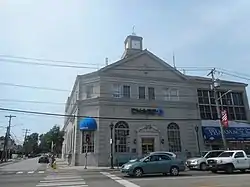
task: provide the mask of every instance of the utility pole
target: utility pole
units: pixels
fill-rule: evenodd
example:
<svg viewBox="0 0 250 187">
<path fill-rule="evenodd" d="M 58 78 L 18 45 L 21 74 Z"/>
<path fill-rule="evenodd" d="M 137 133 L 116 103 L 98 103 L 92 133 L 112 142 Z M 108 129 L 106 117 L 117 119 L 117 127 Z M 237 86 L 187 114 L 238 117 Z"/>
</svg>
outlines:
<svg viewBox="0 0 250 187">
<path fill-rule="evenodd" d="M 27 137 L 27 135 L 30 130 L 28 129 L 22 129 L 25 130 L 24 141 L 23 146 L 24 156 L 26 152 L 25 146 L 26 148 L 25 144 Z"/>
<path fill-rule="evenodd" d="M 7 127 L 5 138 L 3 151 L 1 161 L 2 163 L 4 159 L 5 163 L 7 161 L 7 157 L 8 151 L 7 152 L 8 148 L 8 145 L 10 133 L 10 130 L 12 119 L 13 118 L 17 116 L 8 115 L 10 116 L 4 116 L 8 118 L 9 118 L 9 123 Z"/>
<path fill-rule="evenodd" d="M 214 67 L 209 73 L 207 76 L 210 76 L 211 74 L 212 80 L 212 84 L 211 88 L 213 89 L 214 93 L 216 107 L 217 117 L 219 121 L 220 128 L 223 144 L 225 150 L 227 150 L 227 143 L 225 138 L 224 131 L 221 121 L 221 113 L 219 105 L 217 91 L 217 87 L 219 87 L 219 83 L 216 80 L 214 76 L 214 75 L 216 71 Z"/>
</svg>

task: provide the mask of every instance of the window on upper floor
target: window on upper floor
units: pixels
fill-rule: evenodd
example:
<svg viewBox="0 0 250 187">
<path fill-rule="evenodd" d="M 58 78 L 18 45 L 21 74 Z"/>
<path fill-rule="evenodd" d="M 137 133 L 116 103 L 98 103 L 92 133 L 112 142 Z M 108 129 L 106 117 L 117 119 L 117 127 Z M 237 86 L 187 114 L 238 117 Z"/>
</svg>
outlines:
<svg viewBox="0 0 250 187">
<path fill-rule="evenodd" d="M 121 98 L 122 94 L 122 88 L 120 84 L 116 83 L 114 84 L 113 85 L 113 97 L 116 98 Z"/>
<path fill-rule="evenodd" d="M 145 87 L 140 86 L 138 89 L 139 89 L 139 99 L 145 99 L 146 97 Z"/>
<path fill-rule="evenodd" d="M 123 85 L 123 97 L 126 98 L 130 98 L 130 94 L 131 90 L 130 91 L 130 86 L 126 85 Z"/>
<path fill-rule="evenodd" d="M 174 88 L 167 88 L 165 89 L 164 90 L 164 100 L 169 101 L 179 101 L 179 90 Z"/>
<path fill-rule="evenodd" d="M 226 91 L 218 91 L 217 94 L 218 102 L 220 107 L 220 111 L 225 110 L 227 111 L 227 115 L 229 120 L 247 120 L 246 111 L 243 100 L 243 93 L 238 92 L 234 92 L 226 94 L 225 95 Z M 210 90 L 204 90 L 198 89 L 200 90 L 197 90 L 199 106 L 201 119 L 211 120 L 215 120 L 218 119 L 215 101 L 214 92 Z"/>
<path fill-rule="evenodd" d="M 148 99 L 151 100 L 155 100 L 155 89 L 152 87 L 148 87 Z"/>
<path fill-rule="evenodd" d="M 116 84 L 113 84 L 113 97 L 116 98 L 122 98 L 122 97 L 126 98 L 130 98 L 131 94 L 131 87 L 128 85 L 123 85 L 118 83 L 114 83 Z"/>
<path fill-rule="evenodd" d="M 92 98 L 94 93 L 94 86 L 93 85 L 89 85 L 87 86 L 86 87 L 86 98 Z"/>
</svg>

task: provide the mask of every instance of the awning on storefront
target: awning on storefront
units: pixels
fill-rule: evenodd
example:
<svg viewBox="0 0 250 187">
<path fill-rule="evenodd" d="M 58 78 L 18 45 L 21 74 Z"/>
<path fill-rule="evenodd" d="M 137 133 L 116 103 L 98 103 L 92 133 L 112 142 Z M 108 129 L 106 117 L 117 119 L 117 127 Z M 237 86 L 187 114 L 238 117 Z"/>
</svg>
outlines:
<svg viewBox="0 0 250 187">
<path fill-rule="evenodd" d="M 229 123 L 229 127 L 224 129 L 224 133 L 225 137 L 227 140 L 236 141 L 249 141 L 250 139 L 250 124 L 230 121 Z M 221 132 L 219 124 L 220 124 L 219 121 L 208 120 L 204 120 L 203 122 L 202 120 L 202 130 L 203 136 L 205 141 L 209 141 L 220 140 L 222 139 Z"/>
<path fill-rule="evenodd" d="M 80 128 L 80 130 L 91 131 L 93 131 L 97 129 L 97 124 L 95 119 L 90 117 L 85 117 L 87 118 L 82 119 L 79 124 Z"/>
</svg>

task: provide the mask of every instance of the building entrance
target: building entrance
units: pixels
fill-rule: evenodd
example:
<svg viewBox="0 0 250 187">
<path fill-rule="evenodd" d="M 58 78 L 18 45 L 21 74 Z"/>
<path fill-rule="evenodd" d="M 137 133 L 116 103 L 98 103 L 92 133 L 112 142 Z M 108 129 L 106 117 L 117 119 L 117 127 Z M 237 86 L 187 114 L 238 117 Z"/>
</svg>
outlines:
<svg viewBox="0 0 250 187">
<path fill-rule="evenodd" d="M 155 147 L 154 142 L 154 138 L 144 138 L 140 139 L 142 140 L 142 145 L 141 143 L 142 147 L 142 153 L 143 155 L 147 154 L 151 152 L 154 152 L 154 145 Z"/>
</svg>

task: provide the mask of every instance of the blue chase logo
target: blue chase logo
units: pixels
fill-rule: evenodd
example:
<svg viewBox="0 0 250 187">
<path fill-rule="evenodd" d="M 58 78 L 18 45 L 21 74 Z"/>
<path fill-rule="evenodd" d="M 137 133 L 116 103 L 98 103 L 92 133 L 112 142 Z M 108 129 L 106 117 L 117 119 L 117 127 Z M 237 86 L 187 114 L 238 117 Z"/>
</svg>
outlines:
<svg viewBox="0 0 250 187">
<path fill-rule="evenodd" d="M 163 109 L 158 108 L 154 109 L 140 108 L 131 108 L 131 113 L 135 115 L 137 114 L 146 115 L 154 115 L 163 116 L 164 114 L 164 113 Z"/>
</svg>

